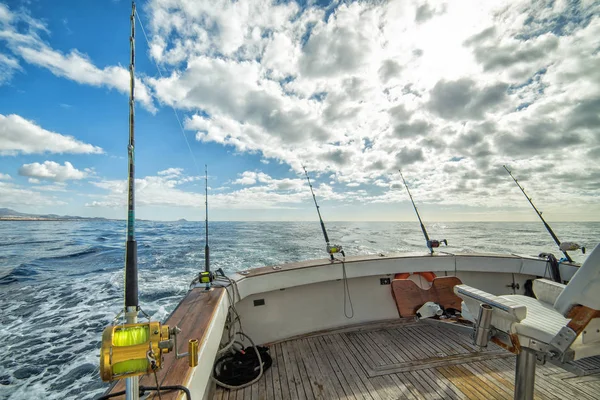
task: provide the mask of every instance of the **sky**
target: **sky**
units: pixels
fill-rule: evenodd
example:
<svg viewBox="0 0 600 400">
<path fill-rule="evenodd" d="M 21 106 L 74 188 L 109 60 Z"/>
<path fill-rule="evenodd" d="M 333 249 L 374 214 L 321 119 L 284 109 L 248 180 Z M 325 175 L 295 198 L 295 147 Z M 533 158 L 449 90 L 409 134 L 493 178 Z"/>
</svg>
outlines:
<svg viewBox="0 0 600 400">
<path fill-rule="evenodd" d="M 398 171 L 402 170 L 425 221 L 532 221 L 538 218 L 502 166 L 508 165 L 549 221 L 600 221 L 600 2 L 587 0 L 575 1 L 387 1 L 151 0 L 137 2 L 136 41 L 136 217 L 157 220 L 204 220 L 204 164 L 208 165 L 209 204 L 212 220 L 316 220 L 316 212 L 301 166 L 308 168 L 324 220 L 410 221 L 416 218 Z M 0 206 L 23 212 L 126 218 L 130 19 L 131 5 L 128 1 L 12 0 L 0 4 Z"/>
</svg>

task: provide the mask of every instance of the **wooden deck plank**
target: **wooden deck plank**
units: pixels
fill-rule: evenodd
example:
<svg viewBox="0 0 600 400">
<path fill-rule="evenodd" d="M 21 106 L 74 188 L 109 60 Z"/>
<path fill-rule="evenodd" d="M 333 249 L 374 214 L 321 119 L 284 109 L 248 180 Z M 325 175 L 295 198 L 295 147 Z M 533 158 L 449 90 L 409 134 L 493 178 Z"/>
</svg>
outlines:
<svg viewBox="0 0 600 400">
<path fill-rule="evenodd" d="M 274 346 L 277 348 L 277 360 L 278 366 L 279 380 L 281 387 L 281 399 L 291 399 L 290 394 L 290 389 L 288 384 L 287 373 L 285 365 L 285 362 L 283 358 L 283 348 L 282 350 L 283 343 L 280 343 Z"/>
<path fill-rule="evenodd" d="M 293 362 L 289 353 L 289 342 L 280 343 L 280 347 L 282 351 L 282 355 L 283 363 L 282 367 L 285 368 L 287 381 L 287 385 L 289 390 L 291 400 L 299 400 L 298 386 L 301 387 L 301 383 L 295 379 L 295 375 L 298 376 L 297 367 L 294 362 Z M 296 367 L 296 372 L 294 371 L 294 367 Z"/>
<path fill-rule="evenodd" d="M 261 378 L 259 381 L 251 386 L 251 396 L 252 400 L 258 400 L 259 398 L 259 393 L 260 381 L 264 380 Z"/>
<path fill-rule="evenodd" d="M 476 391 L 488 399 L 502 400 L 502 395 L 497 393 L 496 393 L 495 389 L 488 386 L 487 383 L 481 376 L 474 374 L 470 371 L 463 365 L 454 365 L 447 367 L 454 371 L 460 376 Z"/>
<path fill-rule="evenodd" d="M 257 395 L 259 400 L 267 400 L 267 389 L 266 387 L 269 380 L 272 382 L 272 377 L 270 376 L 271 370 L 271 368 L 270 368 L 263 372 L 263 377 L 259 380 L 258 385 L 258 393 Z"/>
<path fill-rule="evenodd" d="M 367 393 L 375 400 L 380 400 L 381 398 L 373 385 L 370 381 L 364 369 L 360 364 L 358 360 L 355 355 L 348 351 L 349 347 L 349 342 L 346 342 L 344 335 L 338 335 L 338 341 L 335 341 L 335 337 L 332 337 L 332 341 L 340 354 L 343 354 L 356 375 L 358 376 L 359 380 L 364 386 Z"/>
<path fill-rule="evenodd" d="M 384 399 L 388 400 L 392 400 L 397 398 L 397 391 L 396 386 L 392 380 L 387 376 L 379 376 L 370 379 L 371 383 L 373 384 L 376 389 L 379 396 Z"/>
<path fill-rule="evenodd" d="M 425 398 L 418 387 L 414 385 L 414 384 L 411 379 L 409 379 L 406 375 L 406 373 L 398 373 L 394 375 L 396 375 L 400 381 L 402 381 L 411 394 L 418 400 L 426 400 Z"/>
<path fill-rule="evenodd" d="M 294 378 L 297 383 L 297 388 L 298 394 L 300 399 L 307 399 L 312 398 L 312 388 L 307 395 L 307 393 L 305 388 L 303 384 L 303 376 L 300 371 L 300 368 L 298 358 L 298 353 L 294 345 L 290 342 L 288 346 L 289 348 L 289 353 L 291 357 L 291 362 L 293 363 L 293 367 Z M 305 370 L 303 375 L 306 375 Z"/>
<path fill-rule="evenodd" d="M 340 382 L 334 374 L 333 371 L 323 359 L 323 356 L 320 352 L 317 347 L 318 338 L 308 338 L 306 339 L 311 351 L 312 351 L 318 367 L 324 379 L 326 385 L 332 387 L 334 394 L 335 398 L 344 398 L 345 393 L 341 386 Z"/>
<path fill-rule="evenodd" d="M 252 391 L 251 386 L 249 386 L 242 389 L 238 390 L 237 400 L 251 400 L 252 398 Z"/>
<path fill-rule="evenodd" d="M 272 365 L 271 370 L 272 368 L 273 390 L 273 399 L 282 399 L 282 389 L 280 381 L 279 370 L 279 366 L 277 358 L 278 349 L 276 344 L 270 347 L 270 351 L 272 359 Z"/>
<path fill-rule="evenodd" d="M 384 337 L 387 336 L 391 346 L 395 347 L 403 358 L 402 362 L 417 360 L 417 355 L 411 351 L 411 347 L 406 345 L 406 341 L 403 340 L 403 334 L 401 337 L 401 331 L 396 329 L 391 329 L 386 331 Z"/>
<path fill-rule="evenodd" d="M 371 343 L 373 347 L 381 359 L 383 360 L 384 364 L 392 364 L 396 363 L 395 358 L 388 349 L 392 346 L 385 346 L 385 344 L 381 342 L 380 337 L 380 332 L 376 331 L 369 331 L 364 333 L 365 338 L 367 342 Z"/>
<path fill-rule="evenodd" d="M 308 400 L 315 400 L 315 398 L 312 387 L 307 371 L 308 368 L 313 368 L 309 365 L 306 365 L 302 357 L 298 344 L 297 340 L 291 341 L 291 342 L 295 355 L 302 384 L 304 388 L 304 392 Z"/>
<path fill-rule="evenodd" d="M 305 339 L 299 339 L 295 342 L 297 343 L 301 358 L 306 366 L 306 370 L 312 390 L 315 399 L 326 399 L 335 398 L 333 388 L 325 384 L 325 381 L 316 363 L 313 353 Z"/>
<path fill-rule="evenodd" d="M 443 375 L 451 382 L 463 393 L 470 399 L 475 399 L 488 400 L 478 392 L 473 389 L 462 377 L 458 376 L 453 370 L 448 367 L 440 367 L 436 369 Z"/>
<path fill-rule="evenodd" d="M 468 398 L 449 381 L 435 368 L 431 368 L 429 369 L 424 369 L 419 372 L 425 373 L 432 377 L 443 389 L 447 396 L 446 398 L 450 398 L 460 400 Z"/>
<path fill-rule="evenodd" d="M 369 345 L 364 341 L 358 339 L 353 335 L 346 333 L 339 335 L 343 336 L 348 345 L 355 349 L 357 354 L 361 357 L 363 362 L 371 366 L 384 365 L 381 361 L 372 351 Z"/>
<path fill-rule="evenodd" d="M 444 399 L 458 399 L 454 392 L 450 390 L 444 385 L 442 381 L 435 376 L 429 373 L 429 369 L 425 369 L 423 370 L 417 370 L 412 372 L 415 377 L 421 381 L 428 383 L 428 385 L 439 398 Z"/>
<path fill-rule="evenodd" d="M 413 400 L 417 399 L 412 393 L 405 383 L 399 378 L 397 374 L 390 374 L 389 376 L 399 390 L 399 398 Z"/>
<path fill-rule="evenodd" d="M 466 369 L 479 376 L 487 382 L 488 386 L 496 391 L 501 397 L 506 398 L 512 398 L 514 391 L 514 387 L 513 383 L 508 381 L 505 379 L 498 380 L 495 375 L 480 367 L 480 363 L 475 362 L 471 363 L 467 363 L 463 365 Z"/>
<path fill-rule="evenodd" d="M 374 339 L 379 348 L 385 349 L 393 364 L 400 364 L 405 361 L 405 357 L 399 352 L 398 348 L 390 343 L 388 336 L 386 335 L 386 331 L 381 330 L 377 332 L 377 334 Z"/>
<path fill-rule="evenodd" d="M 482 382 L 481 386 L 485 387 L 486 391 L 491 394 L 494 398 L 499 399 L 506 399 L 510 398 L 513 394 L 509 394 L 505 391 L 498 387 L 495 381 L 485 373 L 477 369 L 469 363 L 461 364 L 462 371 L 467 374 L 478 379 Z"/>
<path fill-rule="evenodd" d="M 405 373 L 408 379 L 412 381 L 414 385 L 420 389 L 422 394 L 426 399 L 431 400 L 436 400 L 440 397 L 433 388 L 429 385 L 427 381 L 423 381 L 420 376 L 416 374 L 416 371 L 410 371 Z"/>
<path fill-rule="evenodd" d="M 336 343 L 333 342 L 332 336 L 324 336 L 320 338 L 328 347 L 330 347 L 332 352 L 336 354 L 336 360 L 347 382 L 349 382 L 350 387 L 355 396 L 359 399 L 365 399 L 369 400 L 373 398 L 369 393 L 363 382 L 353 367 L 349 362 L 347 358 L 348 356 L 346 351 L 340 350 Z"/>
<path fill-rule="evenodd" d="M 444 356 L 449 356 L 463 354 L 467 354 L 468 352 L 464 347 L 460 346 L 456 346 L 453 341 L 440 341 L 435 332 L 431 332 L 428 328 L 419 333 L 426 339 L 430 341 L 431 343 L 435 343 L 437 348 L 438 352 L 444 354 Z"/>
<path fill-rule="evenodd" d="M 314 338 L 314 342 L 318 351 L 322 354 L 324 362 L 333 373 L 332 379 L 337 379 L 345 395 L 345 398 L 355 400 L 356 398 L 353 393 L 352 389 L 350 385 L 343 373 L 342 373 L 336 360 L 336 355 L 331 352 L 331 348 L 325 344 L 321 337 L 317 337 L 319 338 Z"/>
<path fill-rule="evenodd" d="M 405 330 L 406 336 L 410 342 L 418 352 L 419 359 L 423 359 L 434 358 L 439 357 L 438 353 L 436 349 L 436 342 L 432 342 L 424 338 L 422 334 L 415 332 L 415 328 L 419 332 L 419 326 L 414 328 L 409 328 Z"/>
</svg>

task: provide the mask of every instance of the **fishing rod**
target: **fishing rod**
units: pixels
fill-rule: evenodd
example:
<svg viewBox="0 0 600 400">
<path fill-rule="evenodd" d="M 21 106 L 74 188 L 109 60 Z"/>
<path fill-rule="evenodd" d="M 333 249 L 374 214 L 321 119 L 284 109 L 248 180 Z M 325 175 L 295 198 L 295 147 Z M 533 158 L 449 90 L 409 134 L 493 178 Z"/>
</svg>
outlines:
<svg viewBox="0 0 600 400">
<path fill-rule="evenodd" d="M 330 255 L 331 261 L 334 261 L 334 254 L 339 253 L 345 258 L 345 254 L 341 245 L 330 245 L 330 241 L 328 236 L 327 231 L 320 212 L 320 208 L 317 202 L 316 197 L 314 193 L 313 187 L 308 174 L 306 167 L 302 166 L 304 170 L 311 192 L 318 214 L 322 231 L 326 244 L 326 249 L 328 254 Z"/>
<path fill-rule="evenodd" d="M 210 257 L 209 240 L 208 217 L 208 179 L 207 166 L 205 163 L 205 251 L 204 270 L 199 273 L 197 278 L 195 278 L 192 284 L 198 283 L 200 284 L 204 284 L 206 290 L 211 290 L 211 283 L 215 280 L 215 275 L 210 269 Z"/>
<path fill-rule="evenodd" d="M 135 67 L 135 3 L 132 2 L 130 46 L 130 86 L 129 109 L 129 132 L 128 155 L 128 207 L 127 230 L 126 252 L 125 275 L 125 307 L 127 323 L 136 323 L 139 306 L 138 291 L 137 243 L 135 239 L 135 167 L 134 163 L 135 157 L 134 112 L 135 106 L 135 95 L 134 97 L 135 83 L 134 73 Z"/>
<path fill-rule="evenodd" d="M 174 359 L 188 357 L 189 367 L 195 367 L 198 363 L 198 339 L 188 339 L 188 353 L 179 353 L 176 336 L 182 331 L 176 326 L 169 326 L 153 320 L 139 307 L 137 243 L 135 239 L 135 137 L 134 133 L 135 105 L 135 25 L 136 9 L 135 2 L 132 0 L 130 44 L 130 63 L 129 68 L 130 78 L 129 116 L 128 169 L 128 210 L 126 232 L 124 287 L 124 309 L 114 318 L 113 323 L 104 329 L 101 342 L 99 375 L 104 382 L 125 379 L 125 391 L 106 395 L 99 397 L 104 399 L 125 393 L 126 400 L 138 400 L 140 396 L 140 389 L 157 391 L 160 399 L 160 391 L 169 387 L 160 387 L 156 373 L 163 365 L 163 354 L 174 351 Z M 153 373 L 155 377 L 156 386 L 139 386 L 139 376 Z M 149 321 L 140 323 L 137 318 L 140 312 Z M 117 321 L 124 312 L 125 323 Z"/>
<path fill-rule="evenodd" d="M 409 195 L 412 204 L 416 213 L 423 233 L 426 240 L 427 247 L 432 255 L 434 251 L 433 249 L 439 247 L 442 242 L 447 246 L 448 244 L 446 239 L 440 240 L 430 240 L 429 236 L 420 216 L 406 181 L 403 176 L 403 175 L 400 169 L 399 171 L 402 179 Z"/>
<path fill-rule="evenodd" d="M 565 257 L 566 261 L 573 262 L 573 261 L 567 251 L 571 251 L 581 249 L 585 255 L 585 247 L 573 242 L 561 242 L 556 235 L 550 226 L 545 220 L 542 215 L 542 212 L 539 211 L 518 181 L 513 175 L 506 165 L 503 165 L 504 168 L 508 173 L 527 199 L 543 223 L 545 227 Z"/>
<path fill-rule="evenodd" d="M 134 129 L 135 109 L 135 17 L 136 9 L 135 2 L 132 0 L 132 10 L 130 18 L 131 29 L 130 42 L 130 64 L 129 68 L 130 76 L 129 119 L 128 167 L 128 205 L 127 228 L 126 254 L 125 275 L 125 316 L 127 324 L 137 324 L 139 306 L 138 287 L 137 243 L 135 239 L 135 139 Z M 139 390 L 139 378 L 136 376 L 126 378 L 126 391 L 128 399 L 135 399 Z"/>
<path fill-rule="evenodd" d="M 205 163 L 205 272 L 210 272 L 210 262 L 209 241 L 208 218 L 208 183 L 207 166 Z"/>
</svg>

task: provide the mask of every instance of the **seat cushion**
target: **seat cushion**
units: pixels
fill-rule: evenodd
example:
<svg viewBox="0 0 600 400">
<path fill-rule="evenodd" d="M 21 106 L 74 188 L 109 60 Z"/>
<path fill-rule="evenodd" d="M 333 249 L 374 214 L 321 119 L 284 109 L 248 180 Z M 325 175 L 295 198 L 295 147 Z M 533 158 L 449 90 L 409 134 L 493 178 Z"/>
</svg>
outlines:
<svg viewBox="0 0 600 400">
<path fill-rule="evenodd" d="M 552 339 L 560 330 L 560 329 L 568 324 L 569 320 L 553 308 L 553 306 L 547 303 L 541 302 L 537 299 L 521 295 L 507 295 L 501 297 L 518 303 L 527 307 L 527 314 L 526 318 L 512 325 L 517 334 L 529 337 L 548 344 Z"/>
</svg>

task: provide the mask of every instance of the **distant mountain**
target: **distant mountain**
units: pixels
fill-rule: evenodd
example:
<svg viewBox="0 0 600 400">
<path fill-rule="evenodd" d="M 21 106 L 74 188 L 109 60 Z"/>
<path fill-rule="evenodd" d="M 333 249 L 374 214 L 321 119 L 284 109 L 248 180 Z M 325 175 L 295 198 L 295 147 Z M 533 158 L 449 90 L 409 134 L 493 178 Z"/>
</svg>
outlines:
<svg viewBox="0 0 600 400">
<path fill-rule="evenodd" d="M 0 216 L 19 216 L 28 215 L 13 210 L 8 208 L 0 208 Z"/>
<path fill-rule="evenodd" d="M 8 208 L 0 208 L 0 220 L 11 220 L 15 221 L 22 220 L 36 220 L 51 221 L 74 220 L 108 220 L 105 218 L 94 217 L 92 218 L 76 216 L 62 216 L 54 214 L 47 214 L 43 215 L 22 213 Z"/>
</svg>

